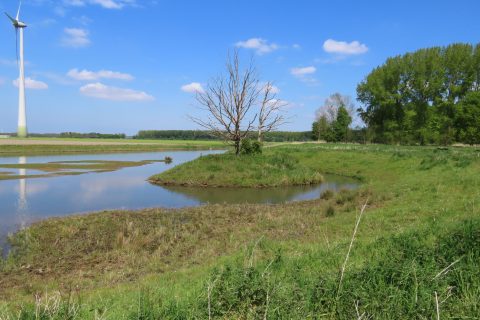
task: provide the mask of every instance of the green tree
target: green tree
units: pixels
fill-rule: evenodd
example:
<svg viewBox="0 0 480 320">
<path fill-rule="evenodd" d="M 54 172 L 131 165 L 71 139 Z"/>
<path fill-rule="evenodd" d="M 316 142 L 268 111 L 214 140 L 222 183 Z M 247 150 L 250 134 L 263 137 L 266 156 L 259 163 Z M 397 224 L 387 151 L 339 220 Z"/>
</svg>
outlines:
<svg viewBox="0 0 480 320">
<path fill-rule="evenodd" d="M 330 125 L 328 122 L 327 117 L 326 115 L 322 115 L 319 119 L 312 124 L 312 134 L 315 141 L 324 140 L 329 141 L 329 131 L 331 130 Z"/>
<path fill-rule="evenodd" d="M 451 144 L 455 137 L 460 138 L 455 133 L 458 123 L 456 115 L 459 111 L 461 101 L 471 92 L 480 90 L 480 45 L 474 46 L 460 43 L 450 45 L 446 47 L 436 47 L 418 50 L 414 52 L 390 58 L 382 65 L 374 69 L 357 87 L 357 99 L 364 105 L 358 111 L 360 116 L 374 136 L 375 142 L 413 144 Z"/>
<path fill-rule="evenodd" d="M 347 142 L 349 127 L 352 122 L 352 118 L 349 114 L 345 106 L 341 105 L 338 109 L 337 116 L 335 120 L 332 125 L 334 136 L 336 141 L 342 141 Z"/>
<path fill-rule="evenodd" d="M 455 124 L 457 131 L 457 139 L 458 141 L 473 145 L 474 144 L 480 144 L 480 90 L 475 92 L 470 92 L 458 105 L 458 111 L 456 115 Z"/>
</svg>

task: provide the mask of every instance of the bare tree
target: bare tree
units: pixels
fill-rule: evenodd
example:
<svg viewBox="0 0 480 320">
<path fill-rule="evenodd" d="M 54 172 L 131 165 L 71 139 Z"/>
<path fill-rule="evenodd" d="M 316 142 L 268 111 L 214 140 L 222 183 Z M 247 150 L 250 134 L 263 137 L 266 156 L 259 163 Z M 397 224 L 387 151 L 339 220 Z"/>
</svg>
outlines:
<svg viewBox="0 0 480 320">
<path fill-rule="evenodd" d="M 351 117 L 354 118 L 356 114 L 355 113 L 355 106 L 350 96 L 339 94 L 341 93 L 334 93 L 325 100 L 324 105 L 317 109 L 316 114 L 316 118 L 317 120 L 324 116 L 326 117 L 328 122 L 331 123 L 337 118 L 337 114 L 339 106 L 344 106 Z"/>
<path fill-rule="evenodd" d="M 207 88 L 203 91 L 196 94 L 196 100 L 209 114 L 206 119 L 191 117 L 194 122 L 213 133 L 213 134 L 234 146 L 237 156 L 240 151 L 241 141 L 255 128 L 254 124 L 257 117 L 255 111 L 262 88 L 259 84 L 258 76 L 252 61 L 246 69 L 241 72 L 238 51 L 234 51 L 233 57 L 228 56 L 226 66 L 227 72 L 225 76 L 218 77 L 208 84 Z"/>
<path fill-rule="evenodd" d="M 282 113 L 283 109 L 289 104 L 285 101 L 276 98 L 278 90 L 271 82 L 267 82 L 263 88 L 263 97 L 258 115 L 258 141 L 261 142 L 263 141 L 263 134 L 278 129 L 278 127 L 287 121 Z"/>
</svg>

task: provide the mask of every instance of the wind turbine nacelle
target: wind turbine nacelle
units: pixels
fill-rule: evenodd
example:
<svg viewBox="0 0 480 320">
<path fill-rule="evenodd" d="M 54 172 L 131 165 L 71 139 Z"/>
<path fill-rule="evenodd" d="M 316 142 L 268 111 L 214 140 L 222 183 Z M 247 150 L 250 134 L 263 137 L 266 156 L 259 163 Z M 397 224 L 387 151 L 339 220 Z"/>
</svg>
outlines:
<svg viewBox="0 0 480 320">
<path fill-rule="evenodd" d="M 14 24 L 15 27 L 18 28 L 26 28 L 27 26 L 26 24 L 20 21 L 16 21 Z"/>
</svg>

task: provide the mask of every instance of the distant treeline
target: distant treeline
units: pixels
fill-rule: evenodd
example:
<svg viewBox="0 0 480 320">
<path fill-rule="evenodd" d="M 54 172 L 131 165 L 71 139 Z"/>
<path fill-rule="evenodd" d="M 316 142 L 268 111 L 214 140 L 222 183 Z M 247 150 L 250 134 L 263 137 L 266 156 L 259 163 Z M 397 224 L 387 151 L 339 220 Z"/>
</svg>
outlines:
<svg viewBox="0 0 480 320">
<path fill-rule="evenodd" d="M 138 139 L 151 139 L 174 140 L 219 140 L 216 136 L 212 135 L 209 131 L 197 130 L 142 130 L 133 138 Z M 268 132 L 264 134 L 264 141 L 271 142 L 303 141 L 308 141 L 312 139 L 312 134 L 310 131 L 302 132 L 298 132 L 279 131 L 275 132 Z M 256 139 L 256 133 L 252 132 L 250 136 L 251 139 Z"/>
<path fill-rule="evenodd" d="M 474 144 L 480 143 L 480 43 L 475 46 L 468 44 L 453 44 L 446 47 L 433 47 L 390 58 L 382 65 L 374 69 L 357 88 L 358 99 L 365 107 L 359 110 L 359 114 L 367 126 L 366 136 L 369 141 L 384 143 L 419 144 L 449 144 L 455 142 Z"/>
<path fill-rule="evenodd" d="M 63 138 L 92 138 L 113 139 L 125 139 L 126 135 L 122 133 L 116 134 L 106 134 L 91 132 L 92 133 L 87 133 L 67 132 L 63 132 L 58 135 L 58 137 Z"/>
<path fill-rule="evenodd" d="M 310 131 L 301 132 L 281 131 L 276 131 L 274 132 L 267 132 L 263 134 L 263 140 L 267 142 L 284 142 L 303 141 L 307 141 L 312 140 L 312 132 Z M 257 134 L 253 133 L 251 138 L 255 139 Z"/>
<path fill-rule="evenodd" d="M 143 130 L 139 131 L 137 135 L 132 138 L 137 139 L 150 139 L 173 140 L 214 140 L 218 139 L 207 131 L 193 130 Z"/>
</svg>

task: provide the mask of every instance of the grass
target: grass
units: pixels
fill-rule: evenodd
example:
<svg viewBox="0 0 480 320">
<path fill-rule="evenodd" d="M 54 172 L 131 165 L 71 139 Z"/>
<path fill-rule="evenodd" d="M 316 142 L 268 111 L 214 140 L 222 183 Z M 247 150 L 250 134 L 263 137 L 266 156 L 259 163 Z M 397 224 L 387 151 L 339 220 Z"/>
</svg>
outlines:
<svg viewBox="0 0 480 320">
<path fill-rule="evenodd" d="M 161 174 L 150 177 L 149 181 L 156 184 L 163 185 L 201 187 L 276 187 L 292 185 L 307 185 L 320 183 L 323 179 L 322 175 L 316 170 L 308 166 L 303 165 L 298 158 L 290 156 L 271 148 L 267 154 L 257 155 L 250 155 L 236 156 L 230 153 L 218 155 L 210 155 L 201 157 L 195 161 L 189 162 L 173 168 Z"/>
<path fill-rule="evenodd" d="M 467 148 L 442 150 L 434 148 L 313 144 L 275 147 L 265 153 L 289 155 L 311 170 L 360 178 L 364 182 L 359 190 L 322 195 L 322 199 L 278 205 L 214 205 L 174 210 L 154 209 L 139 211 L 117 211 L 42 221 L 12 237 L 13 254 L 2 263 L 0 278 L 0 318 L 15 319 L 19 312 L 25 319 L 34 318 L 35 310 L 49 319 L 79 318 L 146 319 L 258 319 L 412 319 L 450 318 L 477 319 L 480 312 L 480 223 L 477 200 L 480 194 L 480 159 L 478 149 Z M 369 201 L 357 231 L 340 288 L 339 279 L 360 209 L 368 197 Z M 54 298 L 56 309 L 46 303 L 46 294 Z M 35 294 L 44 299 L 36 303 L 31 299 Z"/>
<path fill-rule="evenodd" d="M 8 144 L 2 144 L 0 139 L 0 156 L 11 156 L 44 155 L 48 154 L 53 155 L 64 154 L 87 153 L 105 153 L 163 151 L 164 150 L 196 150 L 212 148 L 217 149 L 225 148 L 225 145 L 219 141 L 200 141 L 178 140 L 133 140 L 111 139 L 69 139 L 30 138 L 26 139 L 11 139 Z"/>
</svg>

